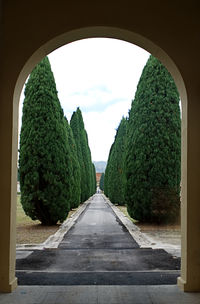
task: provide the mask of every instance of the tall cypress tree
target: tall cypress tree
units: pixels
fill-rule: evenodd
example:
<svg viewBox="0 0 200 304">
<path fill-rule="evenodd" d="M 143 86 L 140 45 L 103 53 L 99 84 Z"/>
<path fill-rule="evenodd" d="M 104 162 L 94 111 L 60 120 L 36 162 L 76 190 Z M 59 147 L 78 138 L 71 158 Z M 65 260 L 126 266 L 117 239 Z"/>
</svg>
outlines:
<svg viewBox="0 0 200 304">
<path fill-rule="evenodd" d="M 110 194 L 114 188 L 114 182 L 112 177 L 113 165 L 114 143 L 113 143 L 110 149 L 108 158 L 107 165 L 105 170 L 104 183 L 104 191 L 105 195 L 109 197 L 112 201 Z"/>
<path fill-rule="evenodd" d="M 128 120 L 123 117 L 117 130 L 111 153 L 108 162 L 108 166 L 106 170 L 105 177 L 106 183 L 108 183 L 108 189 L 107 194 L 110 198 L 111 202 L 121 204 L 119 205 L 124 205 L 125 203 L 125 199 L 124 195 L 125 189 L 125 183 L 126 179 L 125 175 L 125 171 L 124 164 L 125 166 L 126 146 L 126 142 L 127 136 L 126 138 L 127 126 L 127 121 Z"/>
<path fill-rule="evenodd" d="M 76 145 L 70 125 L 69 125 L 66 117 L 65 118 L 66 131 L 70 150 L 69 151 L 69 158 L 68 163 L 70 174 L 69 178 L 70 186 L 70 190 L 69 188 L 70 194 L 70 198 L 69 202 L 70 204 L 70 208 L 75 208 L 79 206 L 80 202 L 80 197 L 81 193 L 80 182 L 81 182 L 80 177 L 81 179 L 80 172 L 80 167 L 77 154 L 77 150 Z"/>
<path fill-rule="evenodd" d="M 77 151 L 77 155 L 80 169 L 80 189 L 81 199 L 80 197 L 81 202 L 83 202 L 87 199 L 84 194 L 85 183 L 86 175 L 85 169 L 82 152 L 81 143 L 81 134 L 79 120 L 78 116 L 77 111 L 74 111 L 71 118 L 70 122 L 70 126 L 72 131 L 76 146 Z"/>
<path fill-rule="evenodd" d="M 96 191 L 97 186 L 96 177 L 96 171 L 95 166 L 92 162 L 93 177 L 92 193 L 93 195 Z"/>
<path fill-rule="evenodd" d="M 57 94 L 56 86 L 54 78 L 47 56 L 35 67 L 30 76 L 26 85 L 25 92 L 25 97 L 23 107 L 22 125 L 20 139 L 20 150 L 19 165 L 21 196 L 21 202 L 25 213 L 34 220 L 39 219 L 43 225 L 48 225 L 56 224 L 59 220 L 63 221 L 66 217 L 70 208 L 69 201 L 70 186 L 68 176 L 70 175 L 68 163 L 69 159 L 69 149 L 63 113 Z"/>
<path fill-rule="evenodd" d="M 81 145 L 83 158 L 85 169 L 86 174 L 85 187 L 85 193 L 87 199 L 89 197 L 94 193 L 93 188 L 93 168 L 92 164 L 91 153 L 88 142 L 88 137 L 87 133 L 85 129 L 84 123 L 81 111 L 78 107 L 77 111 L 77 115 L 78 113 L 80 127 L 81 135 Z"/>
<path fill-rule="evenodd" d="M 181 123 L 179 103 L 179 95 L 174 82 L 171 76 L 164 66 L 154 57 L 150 56 L 141 76 L 129 116 L 126 167 L 126 176 L 127 180 L 126 189 L 126 200 L 128 207 L 128 211 L 131 216 L 141 221 L 155 221 L 159 222 L 163 221 L 174 220 L 178 216 L 180 203 L 180 168 L 181 146 Z"/>
<path fill-rule="evenodd" d="M 70 125 L 72 129 L 77 148 L 78 160 L 79 160 L 81 176 L 81 202 L 83 202 L 89 198 L 94 192 L 93 191 L 93 168 L 91 158 L 91 154 L 90 149 L 88 144 L 88 140 L 87 133 L 85 129 L 82 115 L 81 111 L 78 107 L 76 111 L 77 112 L 74 112 L 71 118 Z"/>
</svg>

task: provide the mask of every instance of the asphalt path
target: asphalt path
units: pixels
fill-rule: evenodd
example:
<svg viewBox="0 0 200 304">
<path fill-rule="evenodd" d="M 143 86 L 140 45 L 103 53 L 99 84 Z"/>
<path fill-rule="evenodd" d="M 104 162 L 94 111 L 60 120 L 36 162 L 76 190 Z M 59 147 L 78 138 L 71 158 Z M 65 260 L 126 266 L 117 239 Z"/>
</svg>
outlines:
<svg viewBox="0 0 200 304">
<path fill-rule="evenodd" d="M 33 250 L 31 254 L 24 258 L 17 259 L 16 264 L 16 275 L 18 278 L 19 285 L 122 285 L 153 285 L 176 284 L 177 276 L 179 276 L 180 263 L 180 259 L 172 256 L 162 249 L 140 248 L 105 200 L 103 195 L 96 194 L 83 212 L 79 217 L 73 227 L 68 231 L 57 249 Z"/>
</svg>

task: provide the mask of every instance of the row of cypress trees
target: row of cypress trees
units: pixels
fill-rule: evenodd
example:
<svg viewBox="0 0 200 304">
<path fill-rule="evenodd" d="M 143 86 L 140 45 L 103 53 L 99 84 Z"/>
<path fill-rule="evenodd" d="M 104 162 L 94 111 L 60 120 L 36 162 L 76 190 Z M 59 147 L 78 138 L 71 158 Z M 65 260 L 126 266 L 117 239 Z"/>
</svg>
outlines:
<svg viewBox="0 0 200 304">
<path fill-rule="evenodd" d="M 84 126 L 82 115 L 80 109 L 73 113 L 70 125 L 65 117 L 58 98 L 54 76 L 50 64 L 49 60 L 46 56 L 33 70 L 29 78 L 25 88 L 25 97 L 23 107 L 22 125 L 20 137 L 19 171 L 21 194 L 21 203 L 26 214 L 34 220 L 38 219 L 43 225 L 52 225 L 65 220 L 70 209 L 76 207 L 94 193 L 96 189 L 96 175 L 94 167 L 92 163 L 90 149 L 88 145 L 87 136 Z M 74 121 L 76 116 L 76 124 Z"/>
<path fill-rule="evenodd" d="M 140 221 L 153 222 L 165 222 L 175 221 L 179 215 L 180 203 L 180 185 L 181 171 L 180 167 L 181 159 L 181 119 L 179 101 L 179 95 L 175 84 L 170 74 L 162 64 L 155 58 L 151 55 L 146 64 L 143 70 L 131 108 L 128 119 L 122 118 L 116 134 L 115 139 L 110 151 L 104 181 L 104 189 L 105 193 L 113 203 L 127 205 L 127 209 L 131 217 Z"/>
</svg>

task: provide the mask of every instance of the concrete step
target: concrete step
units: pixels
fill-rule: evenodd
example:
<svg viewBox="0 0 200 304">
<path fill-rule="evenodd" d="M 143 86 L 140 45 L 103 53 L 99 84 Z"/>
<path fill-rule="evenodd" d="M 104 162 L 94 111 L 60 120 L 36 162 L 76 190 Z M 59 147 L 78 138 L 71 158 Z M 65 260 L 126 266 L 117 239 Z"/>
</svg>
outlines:
<svg viewBox="0 0 200 304">
<path fill-rule="evenodd" d="M 177 278 L 181 273 L 178 271 L 156 271 L 130 272 L 126 271 L 116 272 L 109 271 L 105 272 L 62 272 L 28 271 L 17 271 L 16 276 L 18 279 L 18 284 L 26 286 L 29 285 L 51 285 L 58 286 L 64 285 L 68 286 L 79 285 L 175 285 L 177 282 Z"/>
</svg>

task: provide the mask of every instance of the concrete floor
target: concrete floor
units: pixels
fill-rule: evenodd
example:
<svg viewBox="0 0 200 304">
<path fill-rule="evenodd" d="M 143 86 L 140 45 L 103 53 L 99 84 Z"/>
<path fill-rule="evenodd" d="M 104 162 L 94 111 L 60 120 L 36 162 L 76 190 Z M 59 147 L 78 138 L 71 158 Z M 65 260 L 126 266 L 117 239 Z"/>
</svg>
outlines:
<svg viewBox="0 0 200 304">
<path fill-rule="evenodd" d="M 184 293 L 177 288 L 179 287 L 171 285 L 172 286 L 52 286 L 23 286 L 19 287 L 11 294 L 0 294 L 0 303 L 3 304 L 98 304 L 170 304 L 200 304 L 200 293 Z"/>
</svg>

